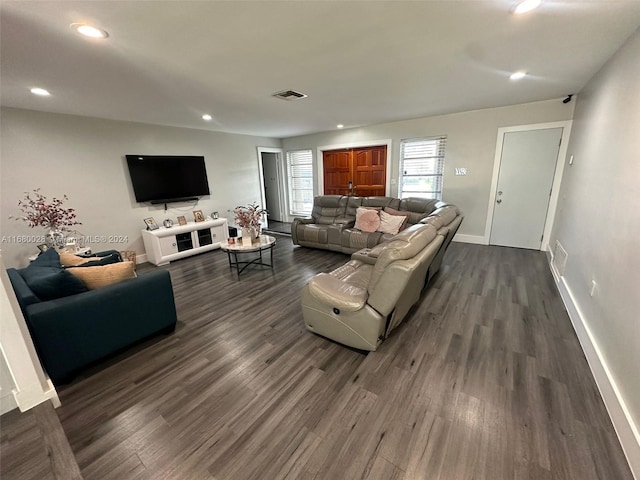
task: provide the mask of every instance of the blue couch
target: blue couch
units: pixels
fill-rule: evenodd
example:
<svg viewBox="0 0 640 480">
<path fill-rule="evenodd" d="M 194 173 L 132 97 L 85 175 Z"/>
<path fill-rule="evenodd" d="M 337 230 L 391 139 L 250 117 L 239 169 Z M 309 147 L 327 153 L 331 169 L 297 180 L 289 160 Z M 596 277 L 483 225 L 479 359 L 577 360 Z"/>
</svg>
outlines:
<svg viewBox="0 0 640 480">
<path fill-rule="evenodd" d="M 7 271 L 35 345 L 36 349 L 44 368 L 54 383 L 59 384 L 68 382 L 82 369 L 144 340 L 161 333 L 167 334 L 174 331 L 177 319 L 170 274 L 164 270 L 156 270 L 116 284 L 63 297 L 42 301 L 29 287 L 20 271 L 10 267 Z"/>
</svg>

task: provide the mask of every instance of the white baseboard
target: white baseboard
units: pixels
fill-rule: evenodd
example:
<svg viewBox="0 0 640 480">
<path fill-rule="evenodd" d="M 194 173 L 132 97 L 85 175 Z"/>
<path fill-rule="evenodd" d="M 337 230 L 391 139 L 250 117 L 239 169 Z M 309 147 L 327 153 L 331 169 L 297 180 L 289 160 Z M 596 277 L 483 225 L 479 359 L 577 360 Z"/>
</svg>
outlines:
<svg viewBox="0 0 640 480">
<path fill-rule="evenodd" d="M 10 391 L 8 394 L 0 396 L 0 416 L 8 412 L 17 408 L 18 406 L 14 397 Z"/>
<path fill-rule="evenodd" d="M 457 242 L 475 244 L 488 245 L 488 240 L 483 236 L 471 235 L 461 234 L 457 233 L 454 237 L 452 241 Z"/>
<path fill-rule="evenodd" d="M 577 303 L 564 277 L 560 277 L 550 261 L 550 267 L 559 291 L 600 392 L 621 444 L 634 478 L 640 480 L 640 434 L 629 411 L 595 339 L 590 330 L 588 324 Z"/>
<path fill-rule="evenodd" d="M 146 263 L 148 261 L 147 259 L 147 255 L 146 253 L 144 254 L 137 254 L 136 257 L 136 264 Z"/>
</svg>

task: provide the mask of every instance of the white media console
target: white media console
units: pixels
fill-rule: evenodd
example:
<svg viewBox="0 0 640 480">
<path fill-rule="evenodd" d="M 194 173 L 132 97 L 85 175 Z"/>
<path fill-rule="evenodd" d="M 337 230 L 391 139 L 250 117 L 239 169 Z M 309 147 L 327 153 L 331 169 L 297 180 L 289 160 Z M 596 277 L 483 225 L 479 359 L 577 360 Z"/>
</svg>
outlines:
<svg viewBox="0 0 640 480">
<path fill-rule="evenodd" d="M 162 227 L 156 230 L 143 230 L 142 235 L 148 261 L 155 265 L 165 265 L 171 261 L 219 248 L 222 242 L 227 242 L 228 232 L 227 220 L 223 218 L 208 220 L 201 222 L 189 222 L 185 225 L 176 225 L 170 228 Z"/>
</svg>

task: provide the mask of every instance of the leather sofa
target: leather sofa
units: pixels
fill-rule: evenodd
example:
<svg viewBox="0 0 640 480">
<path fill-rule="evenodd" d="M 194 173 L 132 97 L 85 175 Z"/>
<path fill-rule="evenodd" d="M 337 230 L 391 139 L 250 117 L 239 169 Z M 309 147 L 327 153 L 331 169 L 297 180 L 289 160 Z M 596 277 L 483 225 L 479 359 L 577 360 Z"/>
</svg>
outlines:
<svg viewBox="0 0 640 480">
<path fill-rule="evenodd" d="M 445 241 L 446 234 L 440 233 L 437 225 L 426 223 L 418 223 L 397 234 L 391 241 L 383 243 L 371 249 L 364 249 L 354 254 L 346 264 L 329 273 L 319 273 L 303 288 L 302 299 L 303 319 L 308 330 L 354 348 L 364 350 L 375 351 L 392 330 L 398 326 L 414 304 L 418 301 L 427 282 L 429 269 Z"/>
<path fill-rule="evenodd" d="M 419 224 L 431 224 L 444 239 L 440 248 L 432 262 L 428 274 L 427 282 L 438 272 L 445 252 L 461 224 L 464 216 L 457 207 L 435 199 L 412 198 L 400 199 L 389 197 L 359 197 L 334 195 L 315 196 L 311 218 L 295 218 L 292 223 L 292 240 L 293 244 L 313 248 L 318 248 L 352 254 L 364 249 L 371 249 L 392 240 L 394 235 L 377 232 L 367 233 L 355 228 L 356 211 L 357 207 L 391 208 L 403 212 L 408 212 L 408 226 Z"/>
<path fill-rule="evenodd" d="M 170 273 L 164 270 L 157 270 L 111 285 L 59 298 L 42 300 L 32 291 L 18 269 L 10 268 L 7 272 L 42 364 L 54 384 L 68 383 L 81 370 L 124 349 L 160 333 L 171 333 L 175 328 L 177 319 Z"/>
<path fill-rule="evenodd" d="M 315 197 L 311 217 L 307 218 L 294 218 L 292 225 L 292 240 L 295 245 L 331 250 L 351 254 L 363 248 L 371 248 L 378 244 L 391 240 L 394 235 L 377 232 L 366 233 L 355 228 L 356 214 L 357 207 L 363 207 L 383 209 L 387 207 L 404 212 L 408 212 L 408 226 L 418 223 L 435 211 L 449 205 L 436 199 L 411 198 L 401 199 L 390 197 L 364 197 L 333 195 L 321 195 Z"/>
</svg>

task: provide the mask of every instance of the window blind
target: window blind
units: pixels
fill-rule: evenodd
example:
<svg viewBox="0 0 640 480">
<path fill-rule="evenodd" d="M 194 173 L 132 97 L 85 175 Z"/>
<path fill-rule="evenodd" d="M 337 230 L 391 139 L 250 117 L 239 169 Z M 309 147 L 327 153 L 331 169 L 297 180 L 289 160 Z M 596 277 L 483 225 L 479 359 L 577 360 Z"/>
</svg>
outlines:
<svg viewBox="0 0 640 480">
<path fill-rule="evenodd" d="M 289 200 L 289 210 L 291 215 L 310 215 L 313 204 L 313 181 L 312 150 L 287 151 L 287 161 Z"/>
<path fill-rule="evenodd" d="M 400 198 L 412 197 L 433 198 L 442 199 L 442 192 L 444 165 L 445 158 L 446 136 L 439 136 L 420 139 L 403 140 L 401 144 L 400 159 L 400 175 Z"/>
</svg>

